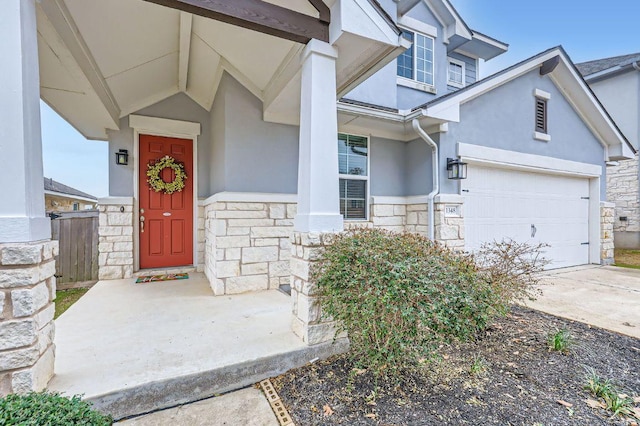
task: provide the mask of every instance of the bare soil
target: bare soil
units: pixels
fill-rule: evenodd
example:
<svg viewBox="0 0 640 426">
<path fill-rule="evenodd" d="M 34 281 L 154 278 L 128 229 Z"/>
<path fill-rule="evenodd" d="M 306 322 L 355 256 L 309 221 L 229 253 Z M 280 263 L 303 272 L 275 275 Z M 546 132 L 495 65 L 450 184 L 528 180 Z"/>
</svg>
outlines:
<svg viewBox="0 0 640 426">
<path fill-rule="evenodd" d="M 345 354 L 291 371 L 272 380 L 281 398 L 298 426 L 323 425 L 521 425 L 532 426 L 571 425 L 632 425 L 639 421 L 631 417 L 612 417 L 611 413 L 601 408 L 591 408 L 586 401 L 598 399 L 584 389 L 586 382 L 586 368 L 593 368 L 601 377 L 613 380 L 621 391 L 633 398 L 640 396 L 640 340 L 556 317 L 522 307 L 514 307 L 508 317 L 499 319 L 478 340 L 441 347 L 442 358 L 421 370 L 408 373 L 398 382 L 377 381 L 369 372 L 356 368 Z M 549 335 L 561 329 L 568 329 L 575 342 L 568 354 L 551 351 L 548 344 Z M 634 407 L 640 410 L 640 399 L 636 399 Z"/>
</svg>

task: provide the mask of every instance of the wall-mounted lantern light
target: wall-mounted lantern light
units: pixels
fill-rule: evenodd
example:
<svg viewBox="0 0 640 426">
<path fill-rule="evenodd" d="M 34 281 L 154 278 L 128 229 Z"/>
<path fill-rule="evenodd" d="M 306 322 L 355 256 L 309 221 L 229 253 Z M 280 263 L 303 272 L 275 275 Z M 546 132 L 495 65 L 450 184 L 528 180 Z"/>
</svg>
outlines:
<svg viewBox="0 0 640 426">
<path fill-rule="evenodd" d="M 447 163 L 448 179 L 458 180 L 467 178 L 467 164 L 458 159 L 447 158 Z"/>
<path fill-rule="evenodd" d="M 115 153 L 116 159 L 116 164 L 119 165 L 128 165 L 128 156 L 129 158 L 128 150 L 124 149 L 120 149 L 119 151 Z"/>
</svg>

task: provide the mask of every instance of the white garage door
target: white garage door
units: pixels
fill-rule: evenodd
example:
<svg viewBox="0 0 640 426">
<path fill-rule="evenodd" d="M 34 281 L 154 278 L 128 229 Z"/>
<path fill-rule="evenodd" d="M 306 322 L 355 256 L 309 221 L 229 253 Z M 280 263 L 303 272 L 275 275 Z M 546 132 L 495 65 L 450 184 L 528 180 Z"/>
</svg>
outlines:
<svg viewBox="0 0 640 426">
<path fill-rule="evenodd" d="M 478 249 L 483 242 L 500 241 L 507 237 L 519 242 L 544 243 L 551 245 L 545 251 L 544 256 L 553 262 L 546 268 L 558 268 L 585 264 L 589 263 L 589 229 L 588 224 L 589 202 L 589 179 L 568 177 L 469 165 L 467 179 L 462 181 L 462 194 L 465 198 L 464 205 L 466 249 L 473 251 Z"/>
</svg>

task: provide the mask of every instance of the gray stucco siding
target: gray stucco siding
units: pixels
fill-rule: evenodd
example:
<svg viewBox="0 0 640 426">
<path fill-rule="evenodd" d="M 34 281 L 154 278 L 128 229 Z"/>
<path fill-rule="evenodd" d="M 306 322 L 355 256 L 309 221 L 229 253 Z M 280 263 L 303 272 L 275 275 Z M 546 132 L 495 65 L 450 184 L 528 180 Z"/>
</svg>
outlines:
<svg viewBox="0 0 640 426">
<path fill-rule="evenodd" d="M 206 197 L 209 193 L 209 149 L 211 137 L 211 129 L 209 113 L 184 94 L 180 93 L 134 113 L 139 115 L 200 123 L 201 127 L 201 133 L 198 137 L 197 148 L 198 197 Z M 108 131 L 110 156 L 109 167 L 109 195 L 114 196 L 134 196 L 134 166 L 137 159 L 132 156 L 134 149 L 134 132 L 129 126 L 128 116 L 120 120 L 120 131 Z M 130 160 L 128 166 L 118 166 L 110 157 L 119 149 L 127 149 L 130 154 Z"/>
<path fill-rule="evenodd" d="M 432 152 L 430 147 L 421 139 L 417 139 L 407 143 L 406 162 L 406 196 L 426 195 L 432 191 Z M 435 142 L 438 143 L 439 135 L 430 135 Z"/>
<path fill-rule="evenodd" d="M 603 174 L 601 178 L 601 199 L 605 200 L 604 148 L 548 76 L 540 76 L 536 69 L 462 105 L 459 123 L 450 123 L 448 132 L 441 135 L 441 149 L 440 162 L 445 165 L 447 157 L 455 157 L 458 142 L 545 156 L 603 166 Z M 534 126 L 535 88 L 551 93 L 551 98 L 548 102 L 548 134 L 552 137 L 548 143 L 534 139 Z M 442 192 L 451 193 L 458 193 L 458 183 L 447 179 L 444 165 L 441 169 L 442 183 Z"/>
<path fill-rule="evenodd" d="M 297 193 L 299 127 L 265 122 L 262 118 L 262 102 L 225 72 L 220 84 L 224 94 L 225 122 L 224 191 L 241 192 Z"/>
<path fill-rule="evenodd" d="M 369 192 L 373 196 L 402 196 L 406 195 L 406 187 L 407 171 L 405 166 L 407 146 L 407 143 L 382 138 L 370 137 L 370 174 L 369 179 L 371 187 Z"/>
</svg>

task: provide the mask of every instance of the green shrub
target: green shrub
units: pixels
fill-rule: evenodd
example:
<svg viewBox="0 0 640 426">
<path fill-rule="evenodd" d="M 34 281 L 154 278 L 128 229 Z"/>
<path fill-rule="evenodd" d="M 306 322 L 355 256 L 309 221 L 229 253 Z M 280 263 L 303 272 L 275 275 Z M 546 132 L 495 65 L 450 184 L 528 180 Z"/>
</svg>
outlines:
<svg viewBox="0 0 640 426">
<path fill-rule="evenodd" d="M 81 400 L 80 396 L 75 396 L 68 398 L 55 393 L 44 392 L 34 392 L 24 395 L 10 394 L 0 400 L 0 425 L 5 426 L 17 425 L 22 426 L 65 426 L 74 425 L 97 426 L 107 426 L 113 423 L 111 416 L 105 415 L 91 409 L 91 405 Z"/>
<path fill-rule="evenodd" d="M 432 359 L 439 344 L 456 339 L 467 339 L 486 328 L 489 321 L 497 315 L 506 313 L 513 300 L 530 294 L 530 287 L 536 280 L 519 271 L 539 271 L 542 267 L 530 264 L 538 257 L 530 257 L 528 264 L 524 258 L 526 250 L 521 249 L 515 259 L 523 263 L 515 266 L 515 273 L 509 273 L 508 265 L 514 268 L 512 256 L 506 260 L 494 246 L 480 258 L 454 252 L 419 235 L 393 233 L 378 229 L 357 229 L 337 235 L 311 269 L 311 279 L 316 282 L 323 314 L 335 319 L 339 332 L 347 331 L 351 345 L 351 354 L 357 363 L 371 369 L 375 374 L 394 375 L 404 368 L 418 365 L 421 361 Z"/>
</svg>

